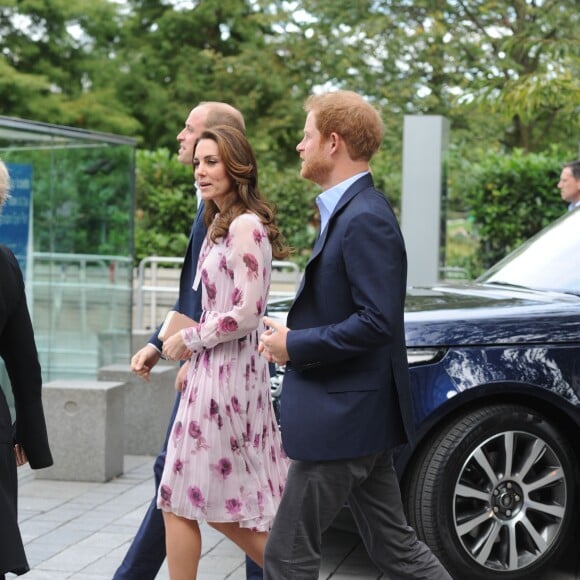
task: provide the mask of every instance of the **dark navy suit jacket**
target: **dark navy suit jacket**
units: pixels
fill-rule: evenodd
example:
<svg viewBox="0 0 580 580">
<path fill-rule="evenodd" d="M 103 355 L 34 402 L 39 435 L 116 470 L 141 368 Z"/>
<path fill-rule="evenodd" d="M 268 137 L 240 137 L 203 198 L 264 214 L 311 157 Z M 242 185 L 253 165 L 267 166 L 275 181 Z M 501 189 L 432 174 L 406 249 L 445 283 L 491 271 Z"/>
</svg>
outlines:
<svg viewBox="0 0 580 580">
<path fill-rule="evenodd" d="M 299 290 L 288 316 L 287 347 L 290 359 L 285 375 L 281 403 L 281 429 L 285 451 L 293 459 L 312 461 L 344 459 L 365 456 L 398 446 L 412 438 L 412 410 L 404 332 L 404 304 L 406 288 L 406 251 L 397 220 L 385 196 L 374 188 L 372 177 L 367 173 L 346 190 L 330 218 L 327 226 L 315 244 Z"/>
<path fill-rule="evenodd" d="M 206 234 L 206 229 L 203 220 L 203 209 L 204 205 L 202 201 L 199 205 L 192 227 L 186 252 L 180 276 L 179 293 L 178 298 L 173 308 L 199 322 L 202 313 L 201 300 L 201 284 L 197 290 L 192 289 L 196 272 L 198 259 L 202 244 Z M 161 326 L 159 326 L 148 341 L 156 346 L 161 350 L 162 344 L 158 337 Z"/>
</svg>

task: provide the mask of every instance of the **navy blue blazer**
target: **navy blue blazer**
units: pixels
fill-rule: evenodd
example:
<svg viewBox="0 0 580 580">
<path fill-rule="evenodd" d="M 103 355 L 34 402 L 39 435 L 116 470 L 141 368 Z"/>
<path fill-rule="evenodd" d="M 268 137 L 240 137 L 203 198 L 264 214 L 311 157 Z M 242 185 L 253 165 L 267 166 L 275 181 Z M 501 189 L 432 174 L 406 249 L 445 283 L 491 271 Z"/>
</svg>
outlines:
<svg viewBox="0 0 580 580">
<path fill-rule="evenodd" d="M 288 315 L 287 347 L 290 359 L 285 374 L 281 402 L 281 430 L 285 452 L 293 459 L 313 461 L 357 458 L 395 447 L 412 439 L 413 423 L 404 330 L 404 309 L 407 263 L 404 242 L 395 216 L 385 196 L 375 189 L 371 175 L 367 174 L 358 180 L 343 194 L 324 231 L 316 242 L 304 272 L 302 283 Z"/>
<path fill-rule="evenodd" d="M 177 301 L 172 309 L 187 315 L 197 321 L 199 321 L 202 312 L 201 301 L 201 284 L 197 290 L 193 290 L 193 285 L 196 273 L 199 254 L 206 234 L 206 228 L 203 219 L 203 211 L 204 205 L 203 201 L 199 204 L 195 219 L 193 222 L 188 244 L 180 276 L 179 292 Z M 148 341 L 156 346 L 161 350 L 162 344 L 158 337 L 161 326 L 160 324 Z"/>
</svg>

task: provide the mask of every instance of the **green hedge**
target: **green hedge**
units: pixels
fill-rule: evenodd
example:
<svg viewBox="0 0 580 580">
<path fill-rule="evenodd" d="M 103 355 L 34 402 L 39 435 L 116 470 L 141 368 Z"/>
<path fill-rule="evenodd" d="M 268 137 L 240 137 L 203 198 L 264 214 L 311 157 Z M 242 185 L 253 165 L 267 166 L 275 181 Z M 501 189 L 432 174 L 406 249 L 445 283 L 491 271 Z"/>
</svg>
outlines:
<svg viewBox="0 0 580 580">
<path fill-rule="evenodd" d="M 478 163 L 464 164 L 454 168 L 453 187 L 459 192 L 463 191 L 463 197 L 468 213 L 468 218 L 473 224 L 479 239 L 478 253 L 472 259 L 471 270 L 476 273 L 489 267 L 565 212 L 567 208 L 560 196 L 557 186 L 562 164 L 568 160 L 561 151 L 553 149 L 544 154 L 526 154 L 519 149 L 509 154 L 494 152 L 483 153 Z"/>
<path fill-rule="evenodd" d="M 175 154 L 164 148 L 154 151 L 137 151 L 135 238 L 135 254 L 137 263 L 146 256 L 184 256 L 191 226 L 196 210 L 196 201 L 193 191 L 193 177 L 191 168 L 184 166 L 177 161 Z M 259 183 L 264 195 L 276 205 L 279 224 L 288 244 L 294 248 L 291 258 L 302 267 L 307 260 L 317 231 L 316 206 L 314 200 L 317 189 L 308 182 L 299 177 L 298 162 L 295 169 L 278 170 L 274 165 L 266 165 L 259 168 Z"/>
<path fill-rule="evenodd" d="M 135 227 L 135 256 L 137 263 L 144 257 L 153 255 L 182 257 L 185 252 L 191 227 L 196 211 L 196 199 L 194 194 L 192 168 L 178 163 L 175 154 L 166 149 L 160 149 L 155 151 L 138 151 L 136 158 L 136 204 Z"/>
<path fill-rule="evenodd" d="M 563 152 L 553 149 L 542 154 L 482 152 L 476 164 L 452 155 L 449 160 L 449 203 L 457 214 L 466 212 L 470 225 L 468 234 L 477 237 L 476 253 L 463 258 L 461 263 L 447 264 L 464 266 L 473 277 L 503 257 L 509 252 L 567 210 L 556 186 L 563 163 L 570 159 Z M 179 164 L 174 153 L 164 149 L 154 151 L 137 151 L 135 248 L 137 261 L 148 255 L 180 256 L 184 254 L 191 225 L 196 209 L 191 168 Z M 303 267 L 307 260 L 317 232 L 318 218 L 314 198 L 320 189 L 299 176 L 298 160 L 295 167 L 280 169 L 273 164 L 262 164 L 259 170 L 259 183 L 264 194 L 277 208 L 279 224 L 288 242 L 294 249 L 291 259 Z M 399 202 L 400 175 L 389 160 L 380 157 L 373 163 L 373 172 L 377 186 L 387 192 L 396 207 Z"/>
</svg>

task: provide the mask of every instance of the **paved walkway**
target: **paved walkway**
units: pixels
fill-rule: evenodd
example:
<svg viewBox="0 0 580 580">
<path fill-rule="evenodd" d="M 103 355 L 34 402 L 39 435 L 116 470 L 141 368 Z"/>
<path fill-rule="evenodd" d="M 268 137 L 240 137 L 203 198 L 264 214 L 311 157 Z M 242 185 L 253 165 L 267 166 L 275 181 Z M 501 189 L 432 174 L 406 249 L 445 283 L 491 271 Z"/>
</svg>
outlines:
<svg viewBox="0 0 580 580">
<path fill-rule="evenodd" d="M 37 479 L 27 465 L 19 469 L 19 507 L 20 525 L 31 570 L 24 578 L 28 580 L 110 580 L 121 561 L 139 525 L 153 494 L 152 458 L 143 456 L 125 456 L 124 475 L 106 483 L 71 482 Z M 341 580 L 376 578 L 380 575 L 370 563 L 357 535 L 334 530 L 325 537 L 324 561 L 320 577 Z M 198 578 L 202 580 L 245 580 L 244 556 L 241 550 L 210 527 L 203 526 L 203 551 Z M 170 578 L 165 564 L 156 578 L 162 580 Z"/>
<path fill-rule="evenodd" d="M 94 483 L 59 481 L 37 479 L 27 465 L 19 469 L 19 516 L 27 554 L 32 570 L 25 576 L 26 580 L 110 580 L 123 557 L 151 499 L 153 491 L 152 464 L 154 458 L 141 456 L 125 456 L 124 475 L 106 483 Z M 372 565 L 357 535 L 333 529 L 324 536 L 323 557 L 320 579 L 345 580 L 360 580 L 384 578 Z M 245 580 L 244 555 L 238 548 L 214 530 L 206 526 L 203 530 L 203 552 L 198 576 L 199 580 Z M 580 580 L 578 550 L 573 546 L 558 563 L 558 568 L 541 577 L 530 577 L 530 580 Z M 165 564 L 157 576 L 157 580 L 169 580 Z"/>
</svg>

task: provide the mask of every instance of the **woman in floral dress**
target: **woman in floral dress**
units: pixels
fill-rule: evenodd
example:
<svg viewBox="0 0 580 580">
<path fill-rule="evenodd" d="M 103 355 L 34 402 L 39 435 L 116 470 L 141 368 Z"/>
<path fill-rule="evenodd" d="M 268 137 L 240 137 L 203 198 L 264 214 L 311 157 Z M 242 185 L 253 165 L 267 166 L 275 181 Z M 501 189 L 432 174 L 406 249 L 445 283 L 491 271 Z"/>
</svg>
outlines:
<svg viewBox="0 0 580 580">
<path fill-rule="evenodd" d="M 172 580 L 195 579 L 201 551 L 201 538 L 198 522 L 205 521 L 235 542 L 255 561 L 261 565 L 267 536 L 282 494 L 288 467 L 270 397 L 269 371 L 266 361 L 258 354 L 258 338 L 264 329 L 262 321 L 269 291 L 272 257 L 281 258 L 288 255 L 275 222 L 273 210 L 260 194 L 257 184 L 257 166 L 251 147 L 243 134 L 232 127 L 220 126 L 203 132 L 196 145 L 194 156 L 195 179 L 205 204 L 205 218 L 208 233 L 200 254 L 195 285 L 201 284 L 203 313 L 199 325 L 182 330 L 167 339 L 163 347 L 164 356 L 173 360 L 190 358 L 191 362 L 168 446 L 165 466 L 158 496 L 158 506 L 164 513 L 169 571 Z"/>
</svg>

